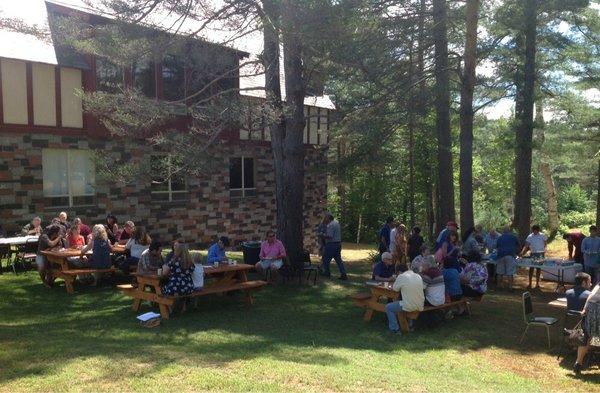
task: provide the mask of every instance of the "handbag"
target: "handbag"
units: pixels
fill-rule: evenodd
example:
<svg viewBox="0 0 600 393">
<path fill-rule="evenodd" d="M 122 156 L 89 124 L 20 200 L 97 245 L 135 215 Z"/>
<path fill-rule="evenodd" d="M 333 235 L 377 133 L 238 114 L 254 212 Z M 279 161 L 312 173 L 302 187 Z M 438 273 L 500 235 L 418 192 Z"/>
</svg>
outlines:
<svg viewBox="0 0 600 393">
<path fill-rule="evenodd" d="M 585 346 L 586 344 L 585 335 L 583 330 L 581 326 L 582 324 L 583 319 L 577 323 L 573 329 L 564 329 L 565 334 L 568 336 L 568 341 L 579 346 Z"/>
</svg>

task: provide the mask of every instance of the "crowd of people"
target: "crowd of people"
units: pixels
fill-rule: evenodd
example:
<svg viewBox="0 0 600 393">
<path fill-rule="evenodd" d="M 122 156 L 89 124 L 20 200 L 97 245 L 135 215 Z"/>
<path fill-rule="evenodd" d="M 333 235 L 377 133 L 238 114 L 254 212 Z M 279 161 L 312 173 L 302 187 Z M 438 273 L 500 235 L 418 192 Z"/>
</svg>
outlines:
<svg viewBox="0 0 600 393">
<path fill-rule="evenodd" d="M 203 282 L 202 271 L 202 263 L 199 259 L 199 254 L 193 259 L 188 244 L 180 235 L 175 235 L 170 245 L 172 250 L 163 258 L 163 243 L 157 239 L 153 239 L 143 226 L 136 226 L 133 221 L 126 221 L 121 227 L 115 215 L 108 214 L 104 223 L 93 225 L 91 230 L 79 217 L 69 222 L 67 212 L 62 212 L 47 226 L 42 229 L 42 220 L 38 217 L 33 218 L 22 230 L 21 234 L 38 236 L 38 249 L 36 263 L 42 282 L 47 286 L 52 285 L 53 279 L 48 261 L 42 251 L 61 249 L 78 250 L 80 255 L 66 258 L 70 267 L 75 268 L 107 269 L 116 266 L 127 276 L 132 270 L 138 273 L 155 273 L 164 276 L 163 293 L 169 295 L 186 295 L 200 288 Z M 286 251 L 281 241 L 277 239 L 274 231 L 269 230 L 260 246 L 259 261 L 254 268 L 263 275 L 269 270 L 273 281 L 277 279 L 277 273 L 286 257 Z M 229 262 L 225 252 L 230 246 L 230 239 L 226 236 L 221 236 L 209 247 L 206 263 L 212 266 Z M 96 285 L 100 274 L 78 275 L 78 280 Z M 119 253 L 114 253 L 119 246 Z"/>
</svg>

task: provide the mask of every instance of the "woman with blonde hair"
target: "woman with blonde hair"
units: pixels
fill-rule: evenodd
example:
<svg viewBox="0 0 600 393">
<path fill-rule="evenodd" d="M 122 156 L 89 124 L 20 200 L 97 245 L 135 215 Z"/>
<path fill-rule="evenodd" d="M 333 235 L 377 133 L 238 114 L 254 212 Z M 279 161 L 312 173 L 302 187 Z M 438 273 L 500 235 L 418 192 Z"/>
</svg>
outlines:
<svg viewBox="0 0 600 393">
<path fill-rule="evenodd" d="M 397 229 L 395 234 L 394 247 L 392 251 L 393 256 L 396 266 L 403 265 L 407 265 L 407 230 L 405 224 L 400 224 Z"/>
<path fill-rule="evenodd" d="M 174 252 L 174 256 L 168 263 L 163 266 L 163 275 L 169 277 L 167 282 L 162 288 L 163 295 L 174 296 L 188 295 L 194 291 L 194 287 L 192 275 L 195 268 L 195 266 L 187 245 L 183 243 L 177 243 Z"/>
<path fill-rule="evenodd" d="M 92 230 L 92 241 L 87 245 L 81 249 L 81 255 L 84 256 L 91 248 L 92 254 L 90 258 L 90 266 L 95 269 L 107 269 L 111 267 L 111 263 L 110 254 L 112 250 L 112 246 L 108 240 L 108 236 L 105 227 L 101 224 L 96 224 Z"/>
</svg>

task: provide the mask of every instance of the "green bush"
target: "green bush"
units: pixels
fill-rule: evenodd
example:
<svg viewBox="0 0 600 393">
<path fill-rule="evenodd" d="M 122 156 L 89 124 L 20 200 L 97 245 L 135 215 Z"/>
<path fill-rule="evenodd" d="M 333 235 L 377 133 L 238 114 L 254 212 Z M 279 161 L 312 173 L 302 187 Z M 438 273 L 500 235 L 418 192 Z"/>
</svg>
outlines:
<svg viewBox="0 0 600 393">
<path fill-rule="evenodd" d="M 559 192 L 558 199 L 558 209 L 559 213 L 565 213 L 574 212 L 585 213 L 590 208 L 591 202 L 588 195 L 586 193 L 578 184 L 574 184 L 566 188 L 564 188 Z"/>
<path fill-rule="evenodd" d="M 594 211 L 582 212 L 571 211 L 560 215 L 560 221 L 561 225 L 560 230 L 561 232 L 565 232 L 564 228 L 566 227 L 566 230 L 573 228 L 579 228 L 587 226 L 592 225 L 595 221 L 596 216 Z"/>
</svg>

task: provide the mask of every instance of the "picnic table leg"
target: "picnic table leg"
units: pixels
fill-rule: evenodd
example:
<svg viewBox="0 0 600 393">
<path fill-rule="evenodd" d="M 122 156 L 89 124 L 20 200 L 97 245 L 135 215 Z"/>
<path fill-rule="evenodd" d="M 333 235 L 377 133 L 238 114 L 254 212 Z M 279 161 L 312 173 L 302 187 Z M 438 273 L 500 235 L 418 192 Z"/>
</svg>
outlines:
<svg viewBox="0 0 600 393">
<path fill-rule="evenodd" d="M 73 276 L 67 275 L 63 275 L 62 277 L 65 283 L 65 287 L 68 294 L 71 295 L 74 293 L 73 284 L 75 277 Z"/>
<path fill-rule="evenodd" d="M 374 311 L 372 307 L 369 305 L 374 302 L 378 302 L 379 298 L 379 295 L 373 294 L 372 293 L 371 299 L 365 303 L 365 306 L 366 310 L 364 314 L 363 319 L 365 322 L 369 322 L 372 318 Z"/>
<path fill-rule="evenodd" d="M 409 328 L 409 324 L 407 319 L 406 314 L 404 311 L 400 311 L 402 312 L 397 313 L 397 316 L 401 330 L 404 333 L 408 333 L 410 329 Z"/>
<path fill-rule="evenodd" d="M 169 317 L 170 315 L 168 306 L 162 303 L 159 303 L 159 308 L 161 316 L 165 319 L 169 319 Z"/>
</svg>

